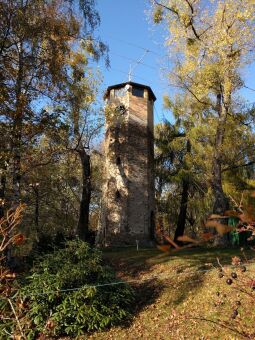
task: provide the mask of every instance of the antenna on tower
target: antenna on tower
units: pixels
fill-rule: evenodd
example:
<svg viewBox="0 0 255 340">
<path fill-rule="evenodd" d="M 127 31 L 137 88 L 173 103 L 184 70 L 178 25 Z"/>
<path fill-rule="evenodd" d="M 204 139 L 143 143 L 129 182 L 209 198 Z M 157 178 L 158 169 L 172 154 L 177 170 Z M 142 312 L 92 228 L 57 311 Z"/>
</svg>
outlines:
<svg viewBox="0 0 255 340">
<path fill-rule="evenodd" d="M 131 81 L 134 69 L 141 63 L 146 55 L 149 51 L 150 50 L 146 49 L 142 56 L 136 61 L 134 62 L 133 67 L 131 63 L 129 66 L 128 79 L 129 83 Z"/>
<path fill-rule="evenodd" d="M 131 67 L 131 63 L 129 66 L 128 80 L 130 83 L 132 75 L 131 73 L 132 71 Z"/>
</svg>

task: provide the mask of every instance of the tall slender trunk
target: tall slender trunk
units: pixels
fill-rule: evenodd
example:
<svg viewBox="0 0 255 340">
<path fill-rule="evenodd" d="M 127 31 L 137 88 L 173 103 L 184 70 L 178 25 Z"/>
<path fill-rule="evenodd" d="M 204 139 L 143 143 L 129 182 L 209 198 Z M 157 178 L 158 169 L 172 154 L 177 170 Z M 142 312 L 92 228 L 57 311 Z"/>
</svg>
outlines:
<svg viewBox="0 0 255 340">
<path fill-rule="evenodd" d="M 36 227 L 36 231 L 38 234 L 39 230 L 39 189 L 37 183 L 33 188 L 35 196 L 35 203 L 34 218 L 34 222 Z"/>
<path fill-rule="evenodd" d="M 178 241 L 178 237 L 184 235 L 186 221 L 187 215 L 188 195 L 189 193 L 190 181 L 187 179 L 183 179 L 182 184 L 182 193 L 181 200 L 180 209 L 178 217 L 177 226 L 175 233 L 174 240 L 175 242 Z"/>
<path fill-rule="evenodd" d="M 226 196 L 223 191 L 222 182 L 222 150 L 226 125 L 229 103 L 229 99 L 228 97 L 227 104 L 222 102 L 222 95 L 219 94 L 217 98 L 218 98 L 218 110 L 219 118 L 216 132 L 215 143 L 215 148 L 213 157 L 212 168 L 212 173 L 211 186 L 213 194 L 214 200 L 213 212 L 217 214 L 221 214 L 228 209 L 228 200 Z"/>
<path fill-rule="evenodd" d="M 6 180 L 6 175 L 4 174 L 3 173 L 1 177 L 0 196 L 0 219 L 4 217 L 5 213 L 5 207 L 4 209 L 5 202 L 5 198 Z M 10 256 L 11 258 L 10 246 L 6 248 L 3 253 L 4 257 L 4 265 L 9 266 L 10 266 Z M 4 167 L 4 171 L 6 169 L 5 165 Z M 2 260 L 1 261 L 2 263 Z"/>
<path fill-rule="evenodd" d="M 4 218 L 4 213 L 5 197 L 6 180 L 6 175 L 4 174 L 1 175 L 0 190 L 0 220 L 3 216 Z"/>
<path fill-rule="evenodd" d="M 215 147 L 212 165 L 212 172 L 211 185 L 214 201 L 213 212 L 216 214 L 223 214 L 228 209 L 229 205 L 228 199 L 224 193 L 223 189 L 222 180 L 222 150 L 223 146 L 228 113 L 230 105 L 231 94 L 230 90 L 229 92 L 223 91 L 223 94 L 218 94 L 217 99 L 218 103 L 218 113 L 219 117 L 218 122 L 215 139 Z M 228 246 L 229 242 L 227 233 L 224 235 L 217 235 L 214 240 L 214 246 Z M 223 223 L 222 220 L 219 220 L 220 223 Z"/>
<path fill-rule="evenodd" d="M 23 118 L 24 102 L 24 98 L 22 98 L 22 86 L 24 74 L 24 68 L 23 43 L 18 44 L 18 70 L 15 89 L 15 110 L 13 113 L 12 139 L 11 143 L 12 159 L 13 163 L 12 178 L 12 192 L 11 203 L 12 209 L 16 209 L 20 202 L 20 198 L 21 190 L 20 192 L 21 176 L 21 150 L 22 130 Z M 6 249 L 5 255 L 6 259 L 6 263 L 9 268 L 13 267 L 12 254 L 12 247 L 9 245 Z M 12 237 L 8 233 L 7 238 Z"/>
<path fill-rule="evenodd" d="M 185 227 L 187 216 L 187 212 L 188 198 L 189 192 L 190 182 L 189 178 L 185 177 L 182 181 L 182 191 L 180 209 L 178 217 L 177 226 L 175 233 L 174 240 L 176 242 L 178 241 L 178 237 L 184 235 Z M 187 140 L 187 144 L 186 149 L 187 153 L 191 153 L 191 144 L 189 140 Z M 184 165 L 184 168 L 186 168 L 186 165 Z"/>
<path fill-rule="evenodd" d="M 79 219 L 77 229 L 77 234 L 79 238 L 85 241 L 92 242 L 91 239 L 89 229 L 89 211 L 91 195 L 91 170 L 90 157 L 82 147 L 78 151 L 80 157 L 82 169 L 82 194 L 80 204 L 80 208 Z"/>
<path fill-rule="evenodd" d="M 20 201 L 20 194 L 21 172 L 21 145 L 22 133 L 23 115 L 24 105 L 22 95 L 22 85 L 24 74 L 23 49 L 22 43 L 19 46 L 19 66 L 18 70 L 15 95 L 16 95 L 16 99 L 14 117 L 13 128 L 12 141 L 13 163 L 13 196 L 12 198 L 14 207 L 18 205 Z"/>
</svg>

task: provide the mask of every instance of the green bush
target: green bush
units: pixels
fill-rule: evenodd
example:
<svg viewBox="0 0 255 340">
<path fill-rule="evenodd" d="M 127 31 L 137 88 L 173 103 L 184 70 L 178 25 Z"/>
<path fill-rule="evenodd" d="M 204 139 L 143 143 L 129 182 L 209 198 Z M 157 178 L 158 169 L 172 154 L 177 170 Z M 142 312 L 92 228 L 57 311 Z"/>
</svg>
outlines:
<svg viewBox="0 0 255 340">
<path fill-rule="evenodd" d="M 30 329 L 27 334 L 28 339 L 38 335 L 38 334 L 57 335 L 79 335 L 86 331 L 100 330 L 119 323 L 130 315 L 129 311 L 131 303 L 133 300 L 133 291 L 126 283 L 114 285 L 106 285 L 118 281 L 113 272 L 109 267 L 103 265 L 100 252 L 81 241 L 70 241 L 66 243 L 66 248 L 58 250 L 39 259 L 33 269 L 32 274 L 21 291 L 21 295 L 26 296 L 26 304 L 28 308 L 26 316 L 22 321 L 27 324 Z"/>
</svg>

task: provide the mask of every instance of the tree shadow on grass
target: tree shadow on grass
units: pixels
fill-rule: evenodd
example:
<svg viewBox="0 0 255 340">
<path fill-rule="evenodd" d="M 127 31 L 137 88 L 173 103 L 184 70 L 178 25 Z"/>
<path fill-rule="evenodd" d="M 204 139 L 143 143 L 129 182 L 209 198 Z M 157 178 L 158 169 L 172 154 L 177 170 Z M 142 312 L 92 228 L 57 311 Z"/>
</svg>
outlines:
<svg viewBox="0 0 255 340">
<path fill-rule="evenodd" d="M 244 257 L 250 259 L 254 259 L 255 255 L 255 251 L 248 249 L 240 250 L 240 248 L 192 248 L 184 250 L 170 252 L 170 253 L 155 257 L 156 258 L 151 261 L 156 264 L 160 263 L 162 264 L 171 261 L 178 261 L 178 260 L 186 262 L 187 266 L 196 267 L 203 267 L 206 263 L 210 263 L 218 267 L 217 257 L 223 265 L 231 264 L 231 260 L 233 256 L 238 256 L 244 259 Z"/>
<path fill-rule="evenodd" d="M 117 272 L 119 277 L 127 280 L 130 279 L 134 279 L 140 276 L 144 273 L 148 273 L 150 270 L 152 266 L 149 262 L 146 261 L 148 257 L 148 251 L 147 254 L 135 253 L 127 253 L 125 257 L 121 256 L 123 254 L 119 254 L 119 256 L 114 255 L 116 256 L 113 257 L 104 255 L 104 258 L 105 264 L 110 265 Z"/>
<path fill-rule="evenodd" d="M 204 248 L 196 248 L 194 249 L 188 249 L 175 252 L 169 254 L 160 252 L 156 249 L 135 252 L 135 250 L 121 251 L 106 257 L 111 264 L 117 272 L 119 277 L 126 281 L 133 280 L 137 282 L 131 284 L 135 291 L 136 298 L 131 319 L 127 323 L 120 325 L 124 328 L 128 328 L 133 322 L 135 318 L 140 312 L 154 304 L 158 299 L 164 296 L 165 304 L 173 307 L 181 304 L 187 300 L 192 292 L 195 293 L 203 286 L 206 272 L 218 266 L 217 257 L 222 264 L 231 264 L 231 260 L 233 256 L 239 256 L 243 257 L 243 253 L 237 248 L 216 249 Z M 245 250 L 245 255 L 249 258 L 254 258 L 254 251 Z M 157 276 L 152 279 L 147 280 L 149 274 L 154 272 L 154 268 Z M 165 276 L 169 276 L 162 280 L 161 273 Z M 140 282 L 143 278 L 147 279 Z"/>
<path fill-rule="evenodd" d="M 191 275 L 183 277 L 182 280 L 178 280 L 178 287 L 174 287 L 174 293 L 172 301 L 173 306 L 174 305 L 178 305 L 185 301 L 188 297 L 191 292 L 194 291 L 198 290 L 199 288 L 203 286 L 204 278 L 204 273 L 201 273 L 197 272 L 199 273 L 194 273 Z"/>
<path fill-rule="evenodd" d="M 123 322 L 119 326 L 123 329 L 129 328 L 133 323 L 136 317 L 140 313 L 145 309 L 150 306 L 154 304 L 161 295 L 162 291 L 164 287 L 163 283 L 156 279 L 152 279 L 141 282 L 133 284 L 131 285 L 134 290 L 135 300 L 133 305 L 133 309 L 132 309 L 130 318 Z"/>
</svg>

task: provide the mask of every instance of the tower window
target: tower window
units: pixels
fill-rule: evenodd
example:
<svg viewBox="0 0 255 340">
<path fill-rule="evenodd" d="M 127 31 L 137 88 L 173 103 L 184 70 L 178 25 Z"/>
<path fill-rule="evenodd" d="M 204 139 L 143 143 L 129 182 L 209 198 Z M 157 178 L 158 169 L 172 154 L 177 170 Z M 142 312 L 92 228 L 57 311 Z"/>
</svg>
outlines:
<svg viewBox="0 0 255 340">
<path fill-rule="evenodd" d="M 132 87 L 132 94 L 133 96 L 142 97 L 143 99 L 144 95 L 144 89 L 142 88 Z"/>
<path fill-rule="evenodd" d="M 118 189 L 115 194 L 116 201 L 117 199 L 118 201 L 121 197 L 120 191 Z"/>
<path fill-rule="evenodd" d="M 116 165 L 120 165 L 121 163 L 121 158 L 118 156 L 116 159 Z"/>
</svg>

